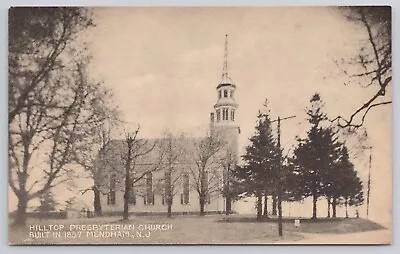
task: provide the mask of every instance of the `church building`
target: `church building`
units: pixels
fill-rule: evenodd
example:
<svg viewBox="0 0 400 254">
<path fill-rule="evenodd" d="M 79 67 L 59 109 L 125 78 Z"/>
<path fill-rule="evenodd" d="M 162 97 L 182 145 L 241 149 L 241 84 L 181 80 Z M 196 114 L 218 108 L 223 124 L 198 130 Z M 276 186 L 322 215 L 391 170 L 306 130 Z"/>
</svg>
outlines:
<svg viewBox="0 0 400 254">
<path fill-rule="evenodd" d="M 229 183 L 229 172 L 238 160 L 238 140 L 240 129 L 236 119 L 238 105 L 235 100 L 235 94 L 236 86 L 228 75 L 227 44 L 227 35 L 225 41 L 225 49 L 223 69 L 221 82 L 216 86 L 217 100 L 210 115 L 210 121 L 209 130 L 205 137 L 164 137 L 157 139 L 139 139 L 134 142 L 131 157 L 130 179 L 129 212 L 133 214 L 161 214 L 167 212 L 166 188 L 167 183 L 171 186 L 170 192 L 172 196 L 172 214 L 197 214 L 200 209 L 200 198 L 201 193 L 205 195 L 205 202 L 204 209 L 205 213 L 223 213 L 226 208 L 227 197 L 224 191 Z M 126 166 L 128 147 L 126 140 L 113 140 L 99 153 L 98 166 L 100 173 L 95 180 L 96 185 L 101 189 L 100 201 L 103 214 L 113 214 L 122 212 L 124 207 L 124 196 L 126 180 Z M 207 146 L 216 141 L 211 139 L 217 139 L 218 146 Z M 233 203 L 230 210 L 236 210 Z M 170 179 L 166 183 L 167 175 Z"/>
</svg>

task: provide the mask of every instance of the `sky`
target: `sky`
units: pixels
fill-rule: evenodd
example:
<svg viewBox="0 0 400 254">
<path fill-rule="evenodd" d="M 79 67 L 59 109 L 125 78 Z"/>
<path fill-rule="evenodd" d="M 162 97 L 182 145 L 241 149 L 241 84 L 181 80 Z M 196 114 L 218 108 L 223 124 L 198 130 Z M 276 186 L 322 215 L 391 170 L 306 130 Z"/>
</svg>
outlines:
<svg viewBox="0 0 400 254">
<path fill-rule="evenodd" d="M 160 137 L 166 129 L 192 136 L 204 136 L 209 123 L 209 116 L 217 99 L 216 85 L 221 81 L 225 34 L 228 34 L 228 56 L 229 74 L 236 86 L 235 98 L 239 106 L 235 119 L 241 127 L 240 150 L 243 151 L 254 131 L 257 113 L 267 98 L 272 118 L 296 115 L 294 119 L 282 122 L 282 145 L 287 152 L 295 142 L 295 137 L 304 135 L 309 126 L 306 122 L 305 110 L 313 93 L 318 92 L 325 102 L 325 109 L 329 116 L 334 117 L 338 115 L 348 116 L 375 92 L 374 88 L 362 88 L 356 82 L 344 86 L 348 79 L 334 62 L 347 59 L 355 54 L 366 34 L 361 27 L 347 21 L 337 9 L 332 7 L 258 7 L 202 8 L 93 8 L 96 27 L 84 34 L 92 57 L 91 73 L 111 89 L 114 95 L 114 102 L 120 109 L 128 130 L 141 125 L 140 136 L 144 138 Z M 371 205 L 371 217 L 378 220 L 391 218 L 391 105 L 371 110 L 365 123 L 373 149 Z M 365 183 L 368 172 L 368 153 L 363 153 L 354 161 L 356 169 Z"/>
<path fill-rule="evenodd" d="M 235 95 L 238 104 L 237 121 L 241 127 L 240 148 L 242 153 L 254 131 L 257 112 L 268 98 L 272 118 L 296 115 L 294 119 L 282 123 L 282 144 L 287 151 L 293 146 L 296 136 L 302 136 L 309 127 L 305 120 L 305 110 L 313 93 L 318 92 L 325 102 L 325 110 L 332 118 L 338 115 L 348 116 L 375 92 L 375 88 L 362 88 L 356 81 L 350 82 L 335 62 L 354 56 L 366 34 L 364 29 L 353 23 L 348 22 L 335 7 L 287 7 L 225 8 L 94 8 L 95 28 L 90 31 L 86 38 L 93 56 L 93 72 L 112 90 L 128 129 L 140 124 L 142 138 L 161 137 L 165 129 L 197 136 L 203 136 L 208 126 L 209 116 L 217 99 L 216 87 L 221 80 L 225 34 L 228 34 L 228 62 L 229 74 L 237 88 Z M 391 165 L 391 105 L 372 110 L 365 123 L 373 149 L 371 213 L 377 215 L 383 210 L 390 215 L 391 208 Z M 354 161 L 357 171 L 366 184 L 368 172 L 368 153 L 364 152 Z M 350 149 L 356 145 L 350 143 Z"/>
</svg>

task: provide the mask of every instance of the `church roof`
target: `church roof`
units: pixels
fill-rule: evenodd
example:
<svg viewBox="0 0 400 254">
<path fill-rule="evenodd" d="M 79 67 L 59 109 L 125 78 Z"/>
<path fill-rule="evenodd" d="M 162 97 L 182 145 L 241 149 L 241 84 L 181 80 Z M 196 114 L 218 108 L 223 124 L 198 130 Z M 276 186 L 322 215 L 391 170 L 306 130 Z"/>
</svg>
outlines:
<svg viewBox="0 0 400 254">
<path fill-rule="evenodd" d="M 216 89 L 218 89 L 225 86 L 231 86 L 235 88 L 236 88 L 236 85 L 230 82 L 226 82 L 222 83 L 221 81 L 220 85 L 219 83 Z"/>
<path fill-rule="evenodd" d="M 168 144 L 171 143 L 172 144 L 174 151 L 187 151 L 185 152 L 181 152 L 182 154 L 178 160 L 184 161 L 183 160 L 187 161 L 189 158 L 183 158 L 183 155 L 191 151 L 193 153 L 196 148 L 196 143 L 200 142 L 202 138 L 176 138 L 172 139 L 172 142 L 165 138 L 161 138 L 157 139 L 137 139 L 134 144 L 133 149 L 133 156 L 137 156 L 135 162 L 136 165 L 140 165 L 153 164 L 163 160 L 162 156 L 165 156 L 168 151 Z M 106 157 L 113 160 L 122 161 L 124 160 L 124 156 L 126 156 L 128 149 L 127 142 L 123 139 L 118 140 L 114 140 L 110 141 L 105 150 Z"/>
</svg>

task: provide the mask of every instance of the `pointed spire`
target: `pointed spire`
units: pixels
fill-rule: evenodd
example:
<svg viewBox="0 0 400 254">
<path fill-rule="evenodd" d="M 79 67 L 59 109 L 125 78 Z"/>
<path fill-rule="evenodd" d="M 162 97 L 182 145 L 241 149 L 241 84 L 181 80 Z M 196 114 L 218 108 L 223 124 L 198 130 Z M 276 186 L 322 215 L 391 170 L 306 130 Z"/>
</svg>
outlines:
<svg viewBox="0 0 400 254">
<path fill-rule="evenodd" d="M 222 78 L 221 83 L 230 83 L 231 81 L 230 77 L 228 75 L 228 36 L 226 33 L 225 38 L 225 45 L 224 60 L 223 65 Z"/>
</svg>

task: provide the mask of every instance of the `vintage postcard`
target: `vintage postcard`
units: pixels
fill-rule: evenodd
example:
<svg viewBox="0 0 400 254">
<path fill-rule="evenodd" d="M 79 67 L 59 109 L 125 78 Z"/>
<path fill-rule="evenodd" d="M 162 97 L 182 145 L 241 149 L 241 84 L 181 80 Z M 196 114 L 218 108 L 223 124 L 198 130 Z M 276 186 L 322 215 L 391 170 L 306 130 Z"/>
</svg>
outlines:
<svg viewBox="0 0 400 254">
<path fill-rule="evenodd" d="M 8 122 L 9 126 L 8 180 L 9 244 L 14 245 L 141 244 L 390 244 L 392 240 L 392 159 L 391 155 L 392 101 L 392 71 L 391 8 L 387 6 L 327 7 L 83 7 L 10 7 L 9 14 Z"/>
</svg>

